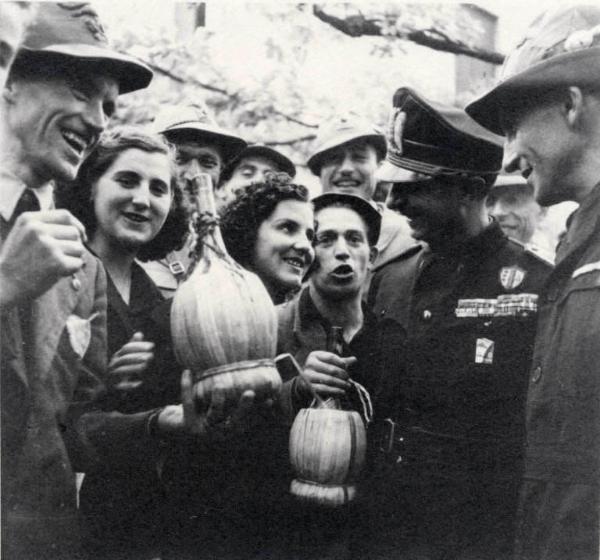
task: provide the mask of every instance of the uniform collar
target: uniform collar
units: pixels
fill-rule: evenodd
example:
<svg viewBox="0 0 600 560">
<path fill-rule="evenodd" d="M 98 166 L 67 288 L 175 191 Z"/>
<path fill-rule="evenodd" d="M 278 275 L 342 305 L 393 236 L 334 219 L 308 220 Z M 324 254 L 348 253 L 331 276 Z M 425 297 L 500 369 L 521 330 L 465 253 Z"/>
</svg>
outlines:
<svg viewBox="0 0 600 560">
<path fill-rule="evenodd" d="M 573 253 L 578 251 L 581 247 L 587 245 L 589 238 L 596 234 L 600 226 L 600 181 L 593 189 L 591 193 L 584 199 L 578 209 L 572 213 L 567 222 L 567 230 L 557 249 L 556 260 L 557 264 Z"/>
<path fill-rule="evenodd" d="M 477 235 L 455 246 L 451 252 L 442 254 L 432 253 L 429 247 L 425 246 L 422 254 L 426 254 L 435 259 L 453 259 L 466 260 L 473 259 L 480 260 L 483 256 L 496 251 L 506 242 L 507 237 L 502 231 L 498 223 L 494 221 L 481 232 Z"/>
</svg>

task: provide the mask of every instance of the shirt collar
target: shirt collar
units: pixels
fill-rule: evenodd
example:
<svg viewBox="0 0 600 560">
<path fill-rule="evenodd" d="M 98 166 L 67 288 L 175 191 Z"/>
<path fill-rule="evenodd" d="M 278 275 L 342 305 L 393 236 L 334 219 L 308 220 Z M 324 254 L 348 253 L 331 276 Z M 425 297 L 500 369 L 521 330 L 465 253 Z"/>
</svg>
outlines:
<svg viewBox="0 0 600 560">
<path fill-rule="evenodd" d="M 21 196 L 27 187 L 18 177 L 4 169 L 0 171 L 0 189 L 1 193 L 0 200 L 0 214 L 8 223 L 11 219 L 16 206 Z M 45 210 L 54 209 L 53 187 L 52 183 L 48 183 L 36 189 L 31 190 L 36 196 L 40 204 L 40 209 Z"/>
<path fill-rule="evenodd" d="M 599 227 L 600 217 L 597 210 L 600 206 L 600 183 L 598 183 L 587 197 L 583 200 L 578 209 L 573 212 L 569 217 L 567 223 L 567 230 L 557 249 L 556 260 L 557 264 L 563 260 L 569 255 L 575 252 L 582 246 L 587 246 L 588 240 L 592 235 L 595 235 Z"/>
</svg>

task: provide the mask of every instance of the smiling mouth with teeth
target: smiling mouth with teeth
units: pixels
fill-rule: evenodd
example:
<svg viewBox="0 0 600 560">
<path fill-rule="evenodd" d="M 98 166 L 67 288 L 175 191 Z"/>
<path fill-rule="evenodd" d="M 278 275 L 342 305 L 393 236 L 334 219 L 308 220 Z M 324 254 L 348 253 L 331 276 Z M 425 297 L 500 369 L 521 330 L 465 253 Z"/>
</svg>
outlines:
<svg viewBox="0 0 600 560">
<path fill-rule="evenodd" d="M 63 130 L 62 135 L 65 140 L 74 150 L 80 154 L 84 152 L 88 145 L 88 141 L 80 135 L 70 130 Z"/>
<path fill-rule="evenodd" d="M 124 216 L 130 220 L 135 222 L 142 223 L 148 221 L 148 220 L 149 219 L 144 216 L 139 214 L 129 213 L 124 213 Z"/>
<path fill-rule="evenodd" d="M 286 262 L 292 266 L 298 268 L 303 269 L 304 267 L 304 262 L 303 260 L 299 258 L 292 257 L 290 258 L 286 258 L 285 261 Z"/>
</svg>

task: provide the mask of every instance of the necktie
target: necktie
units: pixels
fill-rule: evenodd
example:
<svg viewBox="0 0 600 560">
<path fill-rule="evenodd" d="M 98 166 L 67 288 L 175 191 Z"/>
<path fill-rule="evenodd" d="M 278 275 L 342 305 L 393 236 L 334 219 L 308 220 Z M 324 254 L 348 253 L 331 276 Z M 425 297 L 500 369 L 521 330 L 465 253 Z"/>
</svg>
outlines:
<svg viewBox="0 0 600 560">
<path fill-rule="evenodd" d="M 12 224 L 24 212 L 38 211 L 41 209 L 40 206 L 39 201 L 32 189 L 26 188 L 23 192 L 16 205 L 11 220 Z"/>
<path fill-rule="evenodd" d="M 8 222 L 3 219 L 0 219 L 0 235 L 3 240 L 7 237 L 18 217 L 25 212 L 37 211 L 41 210 L 38 198 L 31 189 L 26 188 L 20 197 L 13 211 L 12 217 Z"/>
</svg>

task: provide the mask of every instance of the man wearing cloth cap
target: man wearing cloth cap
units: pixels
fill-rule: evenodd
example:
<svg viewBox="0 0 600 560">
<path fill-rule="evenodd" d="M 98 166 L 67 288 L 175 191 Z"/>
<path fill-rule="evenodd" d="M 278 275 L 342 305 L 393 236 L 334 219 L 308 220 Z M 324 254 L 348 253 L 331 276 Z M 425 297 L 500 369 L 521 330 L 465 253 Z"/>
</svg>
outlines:
<svg viewBox="0 0 600 560">
<path fill-rule="evenodd" d="M 85 428 L 79 415 L 102 387 L 99 377 L 105 370 L 106 350 L 105 342 L 106 280 L 101 264 L 84 249 L 85 232 L 83 226 L 67 211 L 54 209 L 52 180 L 73 181 L 84 158 L 89 154 L 114 111 L 117 95 L 148 86 L 153 73 L 137 60 L 110 50 L 98 17 L 88 4 L 40 3 L 11 68 L 2 97 L 2 172 L 0 182 L 0 268 L 2 443 L 2 557 L 19 559 L 40 558 L 77 558 L 79 541 L 74 469 L 83 470 L 100 447 L 103 435 L 91 427 L 84 437 L 80 437 Z M 95 417 L 85 415 L 91 424 Z"/>
<path fill-rule="evenodd" d="M 371 204 L 357 196 L 341 193 L 327 193 L 313 199 L 315 214 L 315 260 L 309 275 L 308 285 L 292 300 L 278 307 L 278 353 L 291 353 L 303 368 L 305 376 L 322 398 L 348 398 L 357 410 L 361 410 L 361 401 L 349 379 L 358 382 L 369 390 L 376 386 L 376 319 L 363 301 L 362 293 L 367 275 L 376 257 L 376 245 L 381 225 L 381 215 Z M 295 550 L 298 558 L 346 558 L 350 525 L 348 507 L 333 511 L 329 508 L 307 507 L 292 510 L 301 518 L 291 525 L 299 528 L 300 539 L 293 539 L 289 551 Z M 295 412 L 309 405 L 312 398 L 297 376 L 283 384 L 281 401 L 285 409 Z M 343 341 L 340 355 L 328 350 L 328 341 L 334 325 L 343 328 Z"/>
<path fill-rule="evenodd" d="M 246 142 L 240 137 L 218 125 L 204 103 L 198 102 L 194 104 L 169 106 L 160 111 L 153 122 L 153 130 L 162 134 L 176 147 L 178 172 L 183 180 L 200 172 L 210 174 L 215 190 L 220 182 L 223 168 L 246 147 Z M 191 235 L 188 241 L 183 248 L 170 254 L 164 259 L 143 264 L 144 269 L 157 285 L 165 297 L 172 297 L 189 264 L 190 244 L 194 241 Z"/>
<path fill-rule="evenodd" d="M 548 205 L 569 200 L 581 205 L 569 219 L 567 232 L 557 247 L 556 266 L 545 287 L 541 301 L 539 325 L 529 383 L 527 406 L 527 438 L 524 479 L 521 491 L 516 546 L 517 557 L 521 559 L 597 559 L 599 554 L 600 408 L 600 258 L 600 24 L 600 7 L 593 5 L 565 7 L 546 12 L 534 21 L 521 43 L 506 59 L 499 84 L 467 107 L 467 111 L 484 126 L 505 136 L 504 164 L 507 171 L 520 171 L 532 187 L 539 204 Z"/>
<path fill-rule="evenodd" d="M 428 247 L 413 249 L 380 269 L 373 277 L 369 299 L 380 322 L 382 382 L 376 393 L 374 406 L 377 419 L 372 437 L 375 467 L 370 498 L 376 514 L 365 557 L 380 558 L 406 551 L 427 558 L 508 558 L 512 547 L 512 524 L 517 498 L 523 430 L 523 409 L 537 313 L 537 295 L 551 267 L 503 234 L 497 223 L 489 221 L 484 200 L 501 164 L 502 152 L 498 138 L 479 126 L 462 110 L 433 103 L 408 88 L 399 88 L 394 97 L 387 158 L 379 177 L 393 183 L 388 204 L 408 217 L 415 238 L 427 242 Z"/>
<path fill-rule="evenodd" d="M 386 145 L 384 136 L 376 132 L 373 126 L 356 116 L 350 115 L 346 117 L 338 117 L 320 127 L 316 141 L 316 148 L 306 163 L 311 171 L 320 178 L 323 193 L 338 192 L 356 195 L 372 202 L 377 181 L 376 174 L 379 163 L 386 155 Z M 389 210 L 383 205 L 378 205 L 382 216 L 381 233 L 377 245 L 378 255 L 373 266 L 374 272 L 387 262 L 415 245 L 405 218 Z"/>
<path fill-rule="evenodd" d="M 265 180 L 269 172 L 284 172 L 293 178 L 296 174 L 296 169 L 294 163 L 280 152 L 268 146 L 260 144 L 254 144 L 247 147 L 233 160 L 225 168 L 221 176 L 221 183 L 216 192 L 218 206 L 222 208 L 234 198 L 237 190 L 254 182 L 261 182 Z"/>
</svg>

